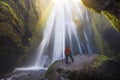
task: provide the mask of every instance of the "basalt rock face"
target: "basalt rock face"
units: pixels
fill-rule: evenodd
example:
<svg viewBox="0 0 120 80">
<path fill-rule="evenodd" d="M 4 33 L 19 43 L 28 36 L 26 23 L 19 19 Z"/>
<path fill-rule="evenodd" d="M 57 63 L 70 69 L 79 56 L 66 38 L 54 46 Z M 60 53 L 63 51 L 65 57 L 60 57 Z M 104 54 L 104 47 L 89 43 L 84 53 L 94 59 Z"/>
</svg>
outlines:
<svg viewBox="0 0 120 80">
<path fill-rule="evenodd" d="M 32 38 L 34 35 L 37 23 L 38 23 L 38 18 L 40 17 L 40 13 L 38 9 L 40 7 L 35 5 L 39 4 L 39 0 L 0 0 L 0 77 L 2 77 L 4 73 L 9 73 L 7 72 L 13 71 L 13 69 L 17 66 L 15 65 L 20 65 L 24 59 L 28 54 L 27 54 L 29 50 L 28 50 L 31 45 L 32 39 Z"/>
<path fill-rule="evenodd" d="M 110 21 L 111 23 L 117 31 L 120 31 L 120 14 L 119 16 L 120 12 L 120 1 L 118 0 L 82 0 L 83 4 L 88 8 L 91 10 L 95 11 L 96 12 L 104 14 Z"/>
</svg>

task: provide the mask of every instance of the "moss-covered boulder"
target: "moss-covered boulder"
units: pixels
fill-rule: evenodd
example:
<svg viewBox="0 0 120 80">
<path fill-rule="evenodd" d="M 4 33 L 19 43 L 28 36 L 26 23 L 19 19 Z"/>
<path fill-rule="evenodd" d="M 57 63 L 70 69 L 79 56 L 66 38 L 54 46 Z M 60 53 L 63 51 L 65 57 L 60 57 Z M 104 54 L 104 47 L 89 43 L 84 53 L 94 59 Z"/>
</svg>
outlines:
<svg viewBox="0 0 120 80">
<path fill-rule="evenodd" d="M 119 66 L 120 68 L 119 60 L 117 60 L 111 59 L 103 55 L 98 55 L 94 54 L 92 55 L 83 55 L 79 56 L 81 55 L 74 56 L 75 61 L 74 63 L 66 64 L 65 65 L 65 60 L 61 60 L 56 62 L 51 65 L 46 74 L 46 78 L 49 80 L 118 80 L 120 79 L 119 77 L 120 71 Z"/>
<path fill-rule="evenodd" d="M 104 14 L 110 21 L 111 23 L 117 31 L 120 31 L 120 14 L 119 16 L 120 12 L 120 1 L 118 0 L 82 0 L 83 4 L 88 8 L 93 11 Z"/>
<path fill-rule="evenodd" d="M 46 78 L 49 80 L 61 80 L 63 78 L 68 78 L 68 76 L 72 74 L 74 72 L 76 72 L 82 69 L 83 69 L 85 64 L 89 63 L 95 59 L 97 55 L 95 54 L 91 55 L 78 55 L 73 57 L 74 59 L 74 63 L 70 60 L 69 59 L 69 64 L 66 64 L 65 62 L 65 58 L 64 60 L 60 60 L 55 62 L 49 67 L 47 72 L 46 73 Z M 76 80 L 75 78 L 74 80 Z"/>
</svg>

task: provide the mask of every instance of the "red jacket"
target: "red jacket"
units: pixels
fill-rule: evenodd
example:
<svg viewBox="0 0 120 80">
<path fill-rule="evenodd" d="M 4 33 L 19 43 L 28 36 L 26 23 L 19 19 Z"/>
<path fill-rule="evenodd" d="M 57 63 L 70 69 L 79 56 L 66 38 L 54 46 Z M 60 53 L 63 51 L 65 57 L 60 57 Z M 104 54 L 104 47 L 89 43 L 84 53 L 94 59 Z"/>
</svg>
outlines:
<svg viewBox="0 0 120 80">
<path fill-rule="evenodd" d="M 71 52 L 69 48 L 66 48 L 65 50 L 65 54 L 70 54 L 70 52 Z"/>
</svg>

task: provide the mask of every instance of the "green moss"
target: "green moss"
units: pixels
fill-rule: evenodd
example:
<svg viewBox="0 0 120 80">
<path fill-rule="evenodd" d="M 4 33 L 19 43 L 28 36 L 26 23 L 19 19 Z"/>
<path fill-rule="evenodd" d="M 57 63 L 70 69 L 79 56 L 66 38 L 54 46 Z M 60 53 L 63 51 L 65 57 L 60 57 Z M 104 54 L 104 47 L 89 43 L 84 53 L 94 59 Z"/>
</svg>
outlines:
<svg viewBox="0 0 120 80">
<path fill-rule="evenodd" d="M 96 42 L 96 46 L 99 50 L 98 49 L 99 53 L 103 53 L 104 52 L 103 47 L 103 45 L 102 38 L 97 29 L 95 23 L 93 19 L 92 23 L 92 27 L 94 31 L 95 40 Z"/>
<path fill-rule="evenodd" d="M 8 2 L 8 0 L 0 0 L 1 1 Z"/>
<path fill-rule="evenodd" d="M 109 59 L 111 59 L 104 55 L 100 55 L 98 56 L 97 56 L 92 65 L 92 67 L 97 67 L 103 64 L 103 62 L 104 62 Z"/>
<path fill-rule="evenodd" d="M 86 7 L 87 5 L 87 9 L 88 7 L 91 11 L 92 10 L 96 12 L 99 12 L 100 14 L 100 12 L 111 4 L 111 1 L 109 0 L 82 0 L 83 3 Z"/>
<path fill-rule="evenodd" d="M 108 18 L 115 29 L 120 32 L 120 20 L 114 15 L 107 11 L 102 11 L 103 14 Z"/>
<path fill-rule="evenodd" d="M 23 0 L 19 0 L 19 4 L 21 4 L 24 10 L 27 11 L 27 8 L 25 2 Z"/>
<path fill-rule="evenodd" d="M 18 18 L 15 12 L 8 3 L 1 1 L 0 2 L 0 3 L 2 10 L 4 13 L 4 15 L 5 13 L 7 17 L 11 18 L 11 22 L 15 25 L 17 26 L 19 25 L 20 26 L 24 25 L 23 24 L 23 21 L 22 23 L 21 19 Z M 9 13 L 9 14 L 8 15 L 8 13 Z M 0 15 L 0 17 L 1 17 L 1 16 Z M 18 25 L 17 25 L 17 24 L 18 24 Z"/>
<path fill-rule="evenodd" d="M 89 3 L 88 5 L 84 0 L 82 0 L 82 4 L 83 3 L 86 8 L 87 6 L 87 10 L 88 8 L 89 10 L 94 12 L 98 12 L 98 11 L 91 7 Z"/>
<path fill-rule="evenodd" d="M 90 10 L 94 11 L 95 12 L 102 13 L 108 18 L 115 29 L 120 32 L 120 21 L 119 16 L 117 18 L 117 15 L 120 15 L 119 14 L 120 9 L 119 11 L 120 5 L 118 1 L 114 1 L 114 0 L 111 2 L 110 0 L 82 0 L 83 4 Z M 117 6 L 114 8 L 117 8 L 115 11 L 113 10 L 106 9 L 108 6 L 109 8 L 109 6 L 112 2 L 113 2 L 113 3 L 112 7 Z M 113 11 L 114 11 L 114 12 L 112 15 L 111 11 Z M 116 12 L 118 14 L 116 15 Z"/>
<path fill-rule="evenodd" d="M 105 61 L 109 60 L 111 59 L 104 55 L 98 55 L 91 63 L 84 65 L 85 69 L 92 69 L 93 70 L 97 68 L 102 65 Z"/>
<path fill-rule="evenodd" d="M 0 45 L 0 56 L 4 56 L 7 57 L 12 56 L 10 57 L 16 56 L 13 60 L 14 61 L 10 61 L 13 63 L 14 62 L 18 62 L 14 64 L 10 64 L 13 65 L 14 67 L 8 67 L 11 69 L 15 68 L 16 67 L 15 66 L 22 65 L 27 57 L 28 57 L 29 53 L 28 54 L 29 49 L 29 45 L 24 45 L 25 42 L 27 44 L 31 43 L 32 39 L 30 38 L 34 35 L 30 34 L 35 32 L 34 31 L 36 27 L 38 15 L 35 15 L 39 12 L 36 11 L 35 5 L 35 1 L 17 0 L 0 0 L 0 36 L 7 37 L 11 38 L 11 39 L 15 44 L 15 49 L 13 45 L 13 49 L 7 49 L 7 47 L 10 47 L 6 44 L 7 45 Z M 8 62 L 4 63 L 6 64 L 10 62 Z M 29 3 L 34 3 L 32 4 Z M 16 55 L 20 55 L 18 56 Z"/>
<path fill-rule="evenodd" d="M 57 61 L 55 61 L 53 64 L 51 64 L 51 66 L 48 69 L 46 73 L 45 77 L 50 78 L 51 75 L 50 75 L 51 74 L 51 72 L 56 63 L 57 63 Z M 50 76 L 49 75 L 50 75 Z"/>
<path fill-rule="evenodd" d="M 4 2 L 5 1 L 0 1 L 0 4 L 3 10 L 8 11 L 16 18 L 16 15 L 13 10 L 8 3 Z"/>
<path fill-rule="evenodd" d="M 1 25 L 0 30 L 0 35 L 7 36 L 11 37 L 16 43 L 18 43 L 19 46 L 23 45 L 20 43 L 22 43 L 20 37 L 18 33 L 18 30 L 22 32 L 24 31 L 20 30 L 20 26 L 21 27 L 23 23 L 22 22 L 17 16 L 15 12 L 8 3 L 2 0 L 1 2 L 0 0 L 0 12 L 1 10 L 0 14 L 0 18 L 4 20 L 1 22 L 0 23 L 0 27 Z"/>
<path fill-rule="evenodd" d="M 97 56 L 95 60 L 101 63 L 107 60 L 108 59 L 110 59 L 108 57 L 104 55 L 99 55 L 101 56 Z"/>
</svg>

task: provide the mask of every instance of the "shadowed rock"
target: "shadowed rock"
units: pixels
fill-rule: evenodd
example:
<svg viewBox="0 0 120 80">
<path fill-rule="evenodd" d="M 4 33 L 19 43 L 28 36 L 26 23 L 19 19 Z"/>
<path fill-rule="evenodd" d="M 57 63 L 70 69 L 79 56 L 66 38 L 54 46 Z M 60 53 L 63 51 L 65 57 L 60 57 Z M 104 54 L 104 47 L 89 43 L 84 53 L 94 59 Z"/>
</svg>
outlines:
<svg viewBox="0 0 120 80">
<path fill-rule="evenodd" d="M 74 62 L 73 64 L 72 61 L 68 61 L 71 63 L 67 64 L 65 63 L 65 59 L 63 60 L 57 61 L 51 65 L 46 74 L 46 78 L 48 78 L 48 80 L 67 80 L 69 75 L 73 72 L 75 71 L 76 72 L 83 69 L 85 64 L 92 62 L 97 56 L 97 54 L 92 54 L 94 55 L 78 55 L 73 57 L 75 61 Z M 62 79 L 63 78 L 65 79 Z"/>
<path fill-rule="evenodd" d="M 120 72 L 120 68 L 119 70 L 120 65 L 120 61 L 118 60 L 110 59 L 103 55 L 100 55 L 92 54 L 90 55 L 80 55 L 74 56 L 74 58 L 75 62 L 73 64 L 72 62 L 69 64 L 65 64 L 65 60 L 61 60 L 57 61 L 50 66 L 46 74 L 46 78 L 49 80 L 120 80 L 119 76 Z"/>
</svg>

